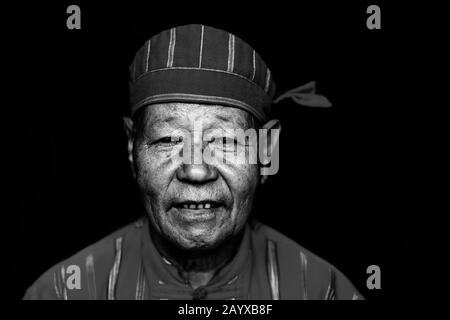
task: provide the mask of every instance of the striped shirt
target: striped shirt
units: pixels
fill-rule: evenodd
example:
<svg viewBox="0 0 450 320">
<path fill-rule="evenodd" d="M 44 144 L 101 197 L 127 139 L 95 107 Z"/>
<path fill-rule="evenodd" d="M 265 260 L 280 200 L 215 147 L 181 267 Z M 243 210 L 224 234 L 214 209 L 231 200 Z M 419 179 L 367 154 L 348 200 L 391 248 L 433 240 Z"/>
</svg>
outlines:
<svg viewBox="0 0 450 320">
<path fill-rule="evenodd" d="M 90 300 L 105 299 L 143 300 L 190 299 L 195 298 L 221 300 L 227 299 L 260 300 L 282 299 L 305 300 L 364 299 L 353 285 L 339 270 L 272 228 L 255 221 L 247 223 L 240 246 L 236 254 L 226 266 L 219 271 L 207 285 L 194 290 L 183 280 L 173 265 L 159 253 L 152 242 L 148 226 L 148 220 L 143 218 L 115 232 L 49 269 L 26 291 L 24 299 Z M 74 266 L 79 270 L 79 286 L 75 288 L 68 283 L 72 281 Z"/>
</svg>

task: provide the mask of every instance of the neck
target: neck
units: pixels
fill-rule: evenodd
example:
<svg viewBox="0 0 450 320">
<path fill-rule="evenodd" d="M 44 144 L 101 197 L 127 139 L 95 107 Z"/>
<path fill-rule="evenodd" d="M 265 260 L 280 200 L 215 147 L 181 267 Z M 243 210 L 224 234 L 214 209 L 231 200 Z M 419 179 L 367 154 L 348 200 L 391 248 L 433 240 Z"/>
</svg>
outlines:
<svg viewBox="0 0 450 320">
<path fill-rule="evenodd" d="M 221 268 L 225 266 L 235 255 L 242 239 L 243 231 L 231 239 L 213 248 L 207 249 L 196 249 L 188 250 L 178 247 L 162 236 L 150 226 L 151 231 L 150 234 L 155 246 L 161 255 L 167 259 L 177 267 L 179 273 L 194 289 L 199 286 L 207 284 Z"/>
</svg>

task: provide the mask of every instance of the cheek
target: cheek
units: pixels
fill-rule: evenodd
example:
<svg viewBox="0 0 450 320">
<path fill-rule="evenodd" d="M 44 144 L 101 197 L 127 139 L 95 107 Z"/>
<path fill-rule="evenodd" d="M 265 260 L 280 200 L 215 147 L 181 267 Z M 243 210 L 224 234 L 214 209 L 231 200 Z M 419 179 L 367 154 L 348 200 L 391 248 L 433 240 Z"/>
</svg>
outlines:
<svg viewBox="0 0 450 320">
<path fill-rule="evenodd" d="M 233 218 L 238 219 L 247 215 L 251 207 L 253 199 L 256 189 L 259 184 L 259 167 L 256 165 L 228 165 L 228 166 L 221 168 L 225 180 L 230 189 L 234 199 L 234 203 Z"/>
<path fill-rule="evenodd" d="M 153 196 L 158 196 L 161 191 L 165 189 L 165 186 L 169 183 L 172 170 L 170 158 L 156 154 L 152 152 L 144 147 L 141 147 L 137 153 L 135 158 L 137 182 L 142 191 Z"/>
<path fill-rule="evenodd" d="M 143 152 L 137 155 L 135 160 L 137 169 L 136 171 L 138 184 L 141 189 L 152 189 L 153 184 L 157 185 L 159 176 L 155 174 L 157 171 L 157 164 L 150 159 L 147 155 Z M 145 191 L 151 191 L 147 190 Z"/>
<path fill-rule="evenodd" d="M 230 165 L 228 171 L 229 176 L 230 174 L 230 179 L 234 188 L 235 189 L 240 191 L 240 193 L 246 193 L 254 190 L 258 183 L 259 176 L 258 175 L 259 170 L 257 165 L 247 164 L 241 165 Z"/>
</svg>

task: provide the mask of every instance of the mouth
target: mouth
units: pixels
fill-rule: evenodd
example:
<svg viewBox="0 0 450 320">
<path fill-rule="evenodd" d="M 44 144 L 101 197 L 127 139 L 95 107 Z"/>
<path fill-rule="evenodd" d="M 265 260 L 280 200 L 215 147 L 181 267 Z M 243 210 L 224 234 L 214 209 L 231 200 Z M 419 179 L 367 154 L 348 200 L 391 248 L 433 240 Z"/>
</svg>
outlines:
<svg viewBox="0 0 450 320">
<path fill-rule="evenodd" d="M 177 211 L 180 219 L 186 223 L 190 224 L 205 223 L 213 223 L 223 211 L 222 209 L 225 208 L 225 203 L 209 200 L 203 201 L 182 201 L 174 203 L 173 206 Z"/>
<path fill-rule="evenodd" d="M 200 210 L 209 209 L 215 209 L 225 205 L 224 204 L 220 202 L 208 200 L 204 200 L 206 201 L 184 201 L 178 202 L 174 204 L 174 207 L 180 209 Z"/>
</svg>

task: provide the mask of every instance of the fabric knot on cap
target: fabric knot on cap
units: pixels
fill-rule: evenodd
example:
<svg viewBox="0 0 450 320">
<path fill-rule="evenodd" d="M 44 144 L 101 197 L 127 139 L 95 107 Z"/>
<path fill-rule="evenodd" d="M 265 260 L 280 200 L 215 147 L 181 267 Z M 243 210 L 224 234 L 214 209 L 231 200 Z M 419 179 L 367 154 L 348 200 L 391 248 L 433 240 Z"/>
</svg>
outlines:
<svg viewBox="0 0 450 320">
<path fill-rule="evenodd" d="M 197 24 L 191 24 L 166 30 L 150 38 L 137 52 L 130 69 L 130 102 L 132 115 L 141 107 L 149 104 L 173 102 L 184 102 L 214 104 L 239 108 L 248 111 L 261 121 L 265 121 L 269 118 L 271 105 L 276 89 L 270 70 L 255 50 L 240 38 L 228 32 L 208 26 Z"/>
</svg>

